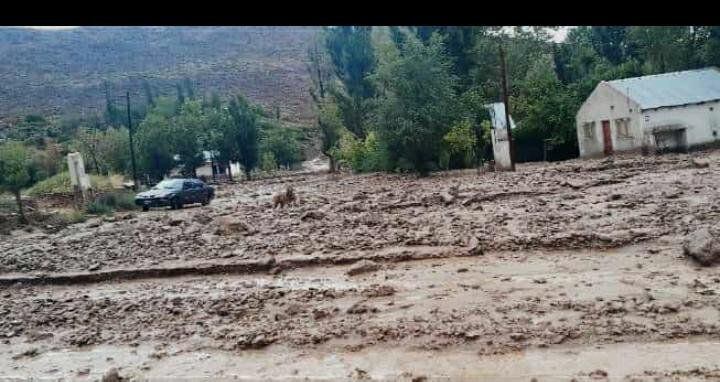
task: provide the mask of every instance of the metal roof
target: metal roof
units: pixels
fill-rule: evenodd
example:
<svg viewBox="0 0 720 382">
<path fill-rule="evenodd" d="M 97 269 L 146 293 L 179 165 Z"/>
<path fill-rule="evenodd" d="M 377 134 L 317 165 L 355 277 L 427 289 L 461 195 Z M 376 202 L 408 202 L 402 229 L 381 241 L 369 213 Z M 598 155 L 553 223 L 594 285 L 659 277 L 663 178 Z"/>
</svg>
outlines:
<svg viewBox="0 0 720 382">
<path fill-rule="evenodd" d="M 642 110 L 701 103 L 720 100 L 720 71 L 716 68 L 709 68 L 667 73 L 610 81 L 606 83 L 638 103 Z"/>
<path fill-rule="evenodd" d="M 492 125 L 494 129 L 506 129 L 505 118 L 505 108 L 504 103 L 500 102 L 484 105 L 488 110 L 490 114 Z M 512 129 L 516 129 L 516 125 L 514 121 L 510 115 L 510 122 Z"/>
</svg>

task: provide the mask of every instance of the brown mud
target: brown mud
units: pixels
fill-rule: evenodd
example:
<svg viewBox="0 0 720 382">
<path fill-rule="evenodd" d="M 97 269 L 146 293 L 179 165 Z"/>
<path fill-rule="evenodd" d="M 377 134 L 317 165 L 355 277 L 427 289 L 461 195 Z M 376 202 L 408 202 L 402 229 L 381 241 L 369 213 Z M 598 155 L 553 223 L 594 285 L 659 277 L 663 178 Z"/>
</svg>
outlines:
<svg viewBox="0 0 720 382">
<path fill-rule="evenodd" d="M 503 380 L 719 380 L 720 372 L 720 267 L 701 267 L 682 254 L 682 239 L 695 229 L 717 225 L 720 214 L 720 152 L 704 152 L 711 166 L 696 169 L 685 154 L 521 165 L 516 173 L 447 172 L 423 179 L 392 175 L 304 175 L 221 186 L 211 206 L 122 214 L 70 226 L 54 234 L 17 231 L 0 239 L 0 377 L 96 380 L 112 367 L 131 378 L 181 377 L 266 379 Z M 299 202 L 283 209 L 272 209 L 271 196 L 292 184 Z"/>
</svg>

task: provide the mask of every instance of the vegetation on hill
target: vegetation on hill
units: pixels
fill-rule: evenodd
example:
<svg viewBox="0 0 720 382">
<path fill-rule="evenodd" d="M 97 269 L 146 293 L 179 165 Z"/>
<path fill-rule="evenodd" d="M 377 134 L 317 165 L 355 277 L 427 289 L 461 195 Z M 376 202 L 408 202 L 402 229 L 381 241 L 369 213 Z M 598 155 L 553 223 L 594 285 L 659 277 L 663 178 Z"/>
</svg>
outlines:
<svg viewBox="0 0 720 382">
<path fill-rule="evenodd" d="M 304 53 L 317 28 L 307 27 L 83 27 L 69 30 L 49 31 L 14 28 L 0 28 L 0 73 L 5 73 L 0 91 L 0 125 L 15 125 L 26 115 L 41 115 L 48 119 L 54 116 L 88 116 L 105 110 L 106 93 L 119 102 L 129 89 L 133 103 L 144 100 L 149 90 L 158 95 L 174 95 L 178 83 L 189 80 L 201 95 L 213 91 L 224 97 L 240 93 L 269 110 L 279 108 L 283 118 L 295 121 L 306 121 L 312 118 Z"/>
</svg>

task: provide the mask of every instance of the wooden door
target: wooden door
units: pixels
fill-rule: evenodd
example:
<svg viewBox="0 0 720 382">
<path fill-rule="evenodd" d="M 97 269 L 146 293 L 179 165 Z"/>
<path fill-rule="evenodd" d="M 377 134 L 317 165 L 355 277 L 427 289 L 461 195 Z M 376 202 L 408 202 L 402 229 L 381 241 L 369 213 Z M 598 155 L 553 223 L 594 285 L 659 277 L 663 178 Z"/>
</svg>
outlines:
<svg viewBox="0 0 720 382">
<path fill-rule="evenodd" d="M 607 121 L 602 121 L 603 140 L 604 144 L 604 154 L 607 155 L 611 155 L 613 151 L 612 140 L 611 136 L 610 121 L 606 120 Z"/>
</svg>

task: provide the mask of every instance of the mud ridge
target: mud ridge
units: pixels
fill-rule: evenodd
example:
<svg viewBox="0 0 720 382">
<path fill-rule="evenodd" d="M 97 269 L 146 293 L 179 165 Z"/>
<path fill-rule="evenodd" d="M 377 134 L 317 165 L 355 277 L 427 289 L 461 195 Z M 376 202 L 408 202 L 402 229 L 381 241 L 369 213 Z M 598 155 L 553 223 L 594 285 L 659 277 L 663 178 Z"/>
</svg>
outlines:
<svg viewBox="0 0 720 382">
<path fill-rule="evenodd" d="M 54 274 L 34 276 L 0 277 L 0 286 L 57 285 L 73 285 L 90 284 L 111 281 L 147 279 L 169 278 L 185 276 L 243 274 L 269 272 L 275 269 L 295 269 L 311 267 L 348 265 L 363 260 L 370 260 L 382 263 L 393 263 L 455 257 L 476 256 L 465 248 L 444 248 L 439 251 L 404 251 L 397 253 L 384 253 L 380 252 L 370 256 L 326 257 L 298 258 L 288 258 L 276 262 L 274 258 L 264 261 L 250 261 L 233 263 L 154 268 L 122 269 L 85 273 Z"/>
</svg>

